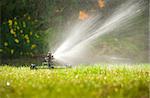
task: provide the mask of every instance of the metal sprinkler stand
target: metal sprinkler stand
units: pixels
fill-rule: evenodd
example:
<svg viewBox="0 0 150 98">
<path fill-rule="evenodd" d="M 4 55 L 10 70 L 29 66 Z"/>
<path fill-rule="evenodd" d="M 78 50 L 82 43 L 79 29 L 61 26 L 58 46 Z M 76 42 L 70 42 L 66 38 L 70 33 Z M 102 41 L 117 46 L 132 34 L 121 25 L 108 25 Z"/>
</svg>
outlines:
<svg viewBox="0 0 150 98">
<path fill-rule="evenodd" d="M 44 56 L 44 60 L 41 65 L 43 66 L 39 66 L 36 64 L 31 64 L 30 69 L 46 69 L 49 68 L 47 69 L 60 68 L 58 69 L 63 68 L 72 68 L 72 65 L 68 64 L 66 64 L 62 66 L 55 66 L 54 68 L 54 57 L 51 52 L 48 52 L 46 56 Z M 45 67 L 46 66 L 48 67 Z"/>
<path fill-rule="evenodd" d="M 53 70 L 54 66 L 54 63 L 53 62 L 54 58 L 51 52 L 48 52 L 44 59 L 44 62 L 42 62 L 42 65 L 46 65 L 48 69 L 49 68 L 52 68 Z M 30 69 L 38 69 L 39 67 L 35 64 L 31 64 Z"/>
</svg>

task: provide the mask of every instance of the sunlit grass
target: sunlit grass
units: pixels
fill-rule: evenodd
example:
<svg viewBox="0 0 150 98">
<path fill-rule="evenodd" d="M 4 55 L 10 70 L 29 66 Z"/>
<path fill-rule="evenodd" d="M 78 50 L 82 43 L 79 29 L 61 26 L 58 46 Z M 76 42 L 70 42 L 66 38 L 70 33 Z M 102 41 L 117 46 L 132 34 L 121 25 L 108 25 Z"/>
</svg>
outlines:
<svg viewBox="0 0 150 98">
<path fill-rule="evenodd" d="M 0 98 L 147 98 L 149 97 L 150 77 L 150 65 L 148 64 L 143 65 L 132 65 L 131 66 L 125 65 L 127 66 L 121 65 L 106 65 L 82 66 L 65 69 L 46 69 L 30 70 L 29 67 L 19 67 L 1 66 L 0 69 Z"/>
</svg>

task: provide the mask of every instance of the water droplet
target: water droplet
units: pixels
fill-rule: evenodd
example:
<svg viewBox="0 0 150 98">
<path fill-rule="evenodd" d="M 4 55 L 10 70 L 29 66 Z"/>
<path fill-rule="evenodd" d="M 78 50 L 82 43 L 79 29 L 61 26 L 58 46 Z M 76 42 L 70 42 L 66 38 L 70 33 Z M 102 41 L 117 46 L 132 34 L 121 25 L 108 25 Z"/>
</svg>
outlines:
<svg viewBox="0 0 150 98">
<path fill-rule="evenodd" d="M 78 78 L 78 75 L 76 75 L 75 78 Z"/>
<path fill-rule="evenodd" d="M 10 86 L 10 82 L 7 82 L 6 85 L 9 86 Z"/>
</svg>

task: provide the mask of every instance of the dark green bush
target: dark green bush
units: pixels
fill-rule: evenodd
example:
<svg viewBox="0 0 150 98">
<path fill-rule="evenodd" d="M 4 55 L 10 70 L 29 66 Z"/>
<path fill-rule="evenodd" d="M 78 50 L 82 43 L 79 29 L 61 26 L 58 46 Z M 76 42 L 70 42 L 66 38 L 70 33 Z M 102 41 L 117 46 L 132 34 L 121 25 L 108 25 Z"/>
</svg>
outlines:
<svg viewBox="0 0 150 98">
<path fill-rule="evenodd" d="M 4 57 L 9 57 L 14 56 L 12 57 L 28 56 L 32 56 L 39 52 L 40 49 L 41 51 L 42 45 L 42 37 L 41 33 L 37 32 L 36 33 L 35 26 L 38 22 L 38 20 L 34 19 L 32 19 L 29 15 L 25 15 L 22 17 L 17 17 L 11 18 L 3 22 L 1 26 L 1 39 L 0 43 L 1 47 L 0 48 L 0 52 L 3 58 Z"/>
</svg>

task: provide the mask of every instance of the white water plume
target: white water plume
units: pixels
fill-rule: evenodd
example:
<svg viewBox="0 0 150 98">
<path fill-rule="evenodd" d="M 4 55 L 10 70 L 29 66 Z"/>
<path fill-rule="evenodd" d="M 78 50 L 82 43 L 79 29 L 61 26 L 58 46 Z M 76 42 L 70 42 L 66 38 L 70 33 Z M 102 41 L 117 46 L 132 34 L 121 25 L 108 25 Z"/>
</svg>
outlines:
<svg viewBox="0 0 150 98">
<path fill-rule="evenodd" d="M 132 1 L 128 1 L 120 6 L 116 8 L 112 15 L 107 18 L 104 21 L 101 17 L 101 15 L 99 15 L 93 16 L 88 19 L 87 20 L 78 22 L 75 26 L 71 31 L 69 36 L 67 38 L 57 49 L 54 53 L 54 56 L 57 61 L 57 62 L 69 64 L 90 63 L 93 62 L 97 62 L 99 58 L 94 57 L 94 55 L 87 55 L 89 54 L 88 50 L 88 46 L 92 45 L 92 41 L 93 42 L 98 38 L 103 35 L 109 33 L 118 28 L 125 28 L 127 24 L 128 26 L 130 23 L 130 21 L 143 12 L 144 8 L 142 4 L 142 0 L 137 1 L 130 0 Z M 108 57 L 112 59 L 115 58 L 116 60 L 116 57 Z"/>
</svg>

